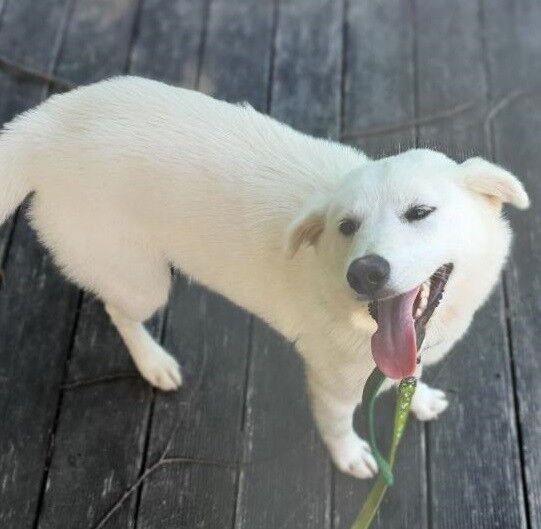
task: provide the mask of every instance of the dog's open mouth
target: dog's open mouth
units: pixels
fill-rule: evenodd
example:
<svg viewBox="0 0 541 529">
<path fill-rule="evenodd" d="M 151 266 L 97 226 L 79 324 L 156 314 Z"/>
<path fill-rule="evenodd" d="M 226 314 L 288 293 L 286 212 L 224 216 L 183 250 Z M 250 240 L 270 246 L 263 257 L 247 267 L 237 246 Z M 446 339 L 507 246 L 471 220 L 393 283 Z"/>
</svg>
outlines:
<svg viewBox="0 0 541 529">
<path fill-rule="evenodd" d="M 450 263 L 442 266 L 427 280 L 419 286 L 408 292 L 396 296 L 374 301 L 369 304 L 369 311 L 371 315 L 378 324 L 378 328 L 372 337 L 371 343 L 373 356 L 377 366 L 386 376 L 395 379 L 400 379 L 413 375 L 416 367 L 417 353 L 421 346 L 424 339 L 427 324 L 441 300 L 448 280 L 454 266 Z"/>
</svg>

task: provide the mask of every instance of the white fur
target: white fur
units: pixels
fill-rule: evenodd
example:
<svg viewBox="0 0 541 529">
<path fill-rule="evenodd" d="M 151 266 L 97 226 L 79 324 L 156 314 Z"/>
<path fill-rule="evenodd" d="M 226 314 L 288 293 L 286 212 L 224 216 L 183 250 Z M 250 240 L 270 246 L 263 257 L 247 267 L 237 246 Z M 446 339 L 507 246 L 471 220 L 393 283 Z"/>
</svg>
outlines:
<svg viewBox="0 0 541 529">
<path fill-rule="evenodd" d="M 510 245 L 510 230 L 500 214 L 502 201 L 525 207 L 528 198 L 515 177 L 482 159 L 460 165 L 438 153 L 419 149 L 374 162 L 351 147 L 303 135 L 246 106 L 234 106 L 191 91 L 129 76 L 114 79 L 54 97 L 8 124 L 0 139 L 0 221 L 4 220 L 30 191 L 34 193 L 29 216 L 40 238 L 67 276 L 102 299 L 144 378 L 164 390 L 174 389 L 182 382 L 177 363 L 146 332 L 141 324 L 166 302 L 170 281 L 169 264 L 263 318 L 296 344 L 304 359 L 315 417 L 334 460 L 341 469 L 361 478 L 375 474 L 376 466 L 367 446 L 352 430 L 352 414 L 361 398 L 364 382 L 374 366 L 370 350 L 370 337 L 375 328 L 364 303 L 352 294 L 344 275 L 351 260 L 371 252 L 384 256 L 391 264 L 390 289 L 402 293 L 425 281 L 443 262 L 456 264 L 443 301 L 429 323 L 423 353 L 425 364 L 440 359 L 464 333 L 473 315 L 494 286 Z M 432 418 L 445 408 L 444 396 L 422 385 L 413 407 L 419 418 Z M 438 207 L 430 217 L 416 224 L 404 222 L 402 213 L 414 202 Z M 354 215 L 362 223 L 357 235 L 347 239 L 338 232 L 338 224 L 344 215 Z"/>
</svg>

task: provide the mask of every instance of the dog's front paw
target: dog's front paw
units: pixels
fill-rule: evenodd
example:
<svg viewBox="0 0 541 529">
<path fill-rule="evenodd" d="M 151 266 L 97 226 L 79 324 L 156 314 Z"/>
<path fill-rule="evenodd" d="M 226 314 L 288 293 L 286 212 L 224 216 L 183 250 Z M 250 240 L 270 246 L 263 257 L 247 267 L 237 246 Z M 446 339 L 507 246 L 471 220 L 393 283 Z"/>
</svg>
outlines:
<svg viewBox="0 0 541 529">
<path fill-rule="evenodd" d="M 142 376 L 154 386 L 164 391 L 173 391 L 180 387 L 182 383 L 182 376 L 180 368 L 176 360 L 157 344 L 153 344 L 152 351 L 138 359 L 137 366 Z"/>
<path fill-rule="evenodd" d="M 370 446 L 353 432 L 351 432 L 345 436 L 328 439 L 326 441 L 333 460 L 338 468 L 343 472 L 362 479 L 370 478 L 376 475 L 378 471 L 378 467 L 376 461 L 371 453 Z"/>
<path fill-rule="evenodd" d="M 429 387 L 429 386 L 421 382 L 419 382 L 412 400 L 411 411 L 414 413 L 418 420 L 427 421 L 437 418 L 448 406 L 448 401 L 446 395 L 443 391 Z"/>
</svg>

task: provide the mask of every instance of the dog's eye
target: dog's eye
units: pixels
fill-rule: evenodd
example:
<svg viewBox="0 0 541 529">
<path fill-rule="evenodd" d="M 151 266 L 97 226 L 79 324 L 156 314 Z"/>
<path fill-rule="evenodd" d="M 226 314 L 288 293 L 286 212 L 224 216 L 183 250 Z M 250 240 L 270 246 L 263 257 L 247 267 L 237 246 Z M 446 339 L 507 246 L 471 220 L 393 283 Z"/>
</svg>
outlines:
<svg viewBox="0 0 541 529">
<path fill-rule="evenodd" d="M 354 234 L 358 230 L 359 226 L 359 222 L 353 219 L 344 218 L 340 221 L 339 225 L 339 229 L 341 233 L 345 236 L 350 236 Z"/>
<path fill-rule="evenodd" d="M 423 205 L 417 205 L 409 208 L 404 215 L 404 218 L 409 222 L 421 220 L 425 218 L 437 209 L 434 207 Z"/>
</svg>

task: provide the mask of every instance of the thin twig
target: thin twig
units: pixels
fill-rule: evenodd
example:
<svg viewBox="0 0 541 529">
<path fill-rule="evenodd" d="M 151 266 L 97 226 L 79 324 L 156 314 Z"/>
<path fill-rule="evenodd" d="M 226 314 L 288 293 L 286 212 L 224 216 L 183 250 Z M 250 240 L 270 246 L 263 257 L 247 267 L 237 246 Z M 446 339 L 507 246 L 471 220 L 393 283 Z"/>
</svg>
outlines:
<svg viewBox="0 0 541 529">
<path fill-rule="evenodd" d="M 157 470 L 162 467 L 167 465 L 184 464 L 195 464 L 211 466 L 216 466 L 224 468 L 236 468 L 236 466 L 224 462 L 184 457 L 177 457 L 173 458 L 161 458 L 151 466 L 147 468 L 143 474 L 129 487 L 125 491 L 109 510 L 94 527 L 94 529 L 102 529 L 108 521 L 113 515 L 124 503 L 142 484 L 149 477 Z"/>
<path fill-rule="evenodd" d="M 15 76 L 20 77 L 28 78 L 32 80 L 43 82 L 65 90 L 70 90 L 76 87 L 76 84 L 66 80 L 57 78 L 57 77 L 41 72 L 30 67 L 18 64 L 10 60 L 3 56 L 0 56 L 0 67 L 5 70 L 14 74 Z"/>
<path fill-rule="evenodd" d="M 501 111 L 508 107 L 517 100 L 526 97 L 533 97 L 541 95 L 541 88 L 532 88 L 527 90 L 517 90 L 503 96 L 497 103 L 492 106 L 490 110 L 487 114 L 485 121 L 488 122 L 492 121 Z"/>
<path fill-rule="evenodd" d="M 202 464 L 215 466 L 230 467 L 230 463 L 213 461 L 201 459 L 180 457 L 168 458 L 168 454 L 175 436 L 182 423 L 180 419 L 172 429 L 169 435 L 166 443 L 156 462 L 146 469 L 123 493 L 93 528 L 94 529 L 102 529 L 112 516 L 124 503 L 145 481 L 150 476 L 159 468 L 165 465 L 172 464 Z M 201 366 L 198 377 L 186 402 L 181 403 L 188 409 L 193 397 L 202 384 L 203 376 L 207 362 L 208 357 L 206 348 L 203 346 L 203 354 Z"/>
<path fill-rule="evenodd" d="M 117 373 L 94 378 L 82 379 L 67 383 L 62 386 L 62 390 L 69 390 L 101 383 L 106 382 L 112 382 L 122 380 L 132 379 L 136 378 L 140 378 L 140 375 L 133 373 Z"/>
<path fill-rule="evenodd" d="M 394 125 L 376 127 L 342 134 L 340 140 L 350 140 L 383 135 L 408 129 L 412 127 L 430 123 L 443 119 L 449 118 L 462 113 L 474 107 L 479 101 L 468 101 L 446 110 L 407 121 Z"/>
<path fill-rule="evenodd" d="M 490 147 L 491 139 L 491 127 L 492 123 L 496 117 L 500 113 L 518 100 L 523 98 L 539 96 L 541 95 L 541 89 L 536 87 L 525 90 L 516 90 L 505 95 L 490 108 L 485 117 L 484 124 L 484 132 L 486 141 L 490 143 L 486 146 Z"/>
</svg>

